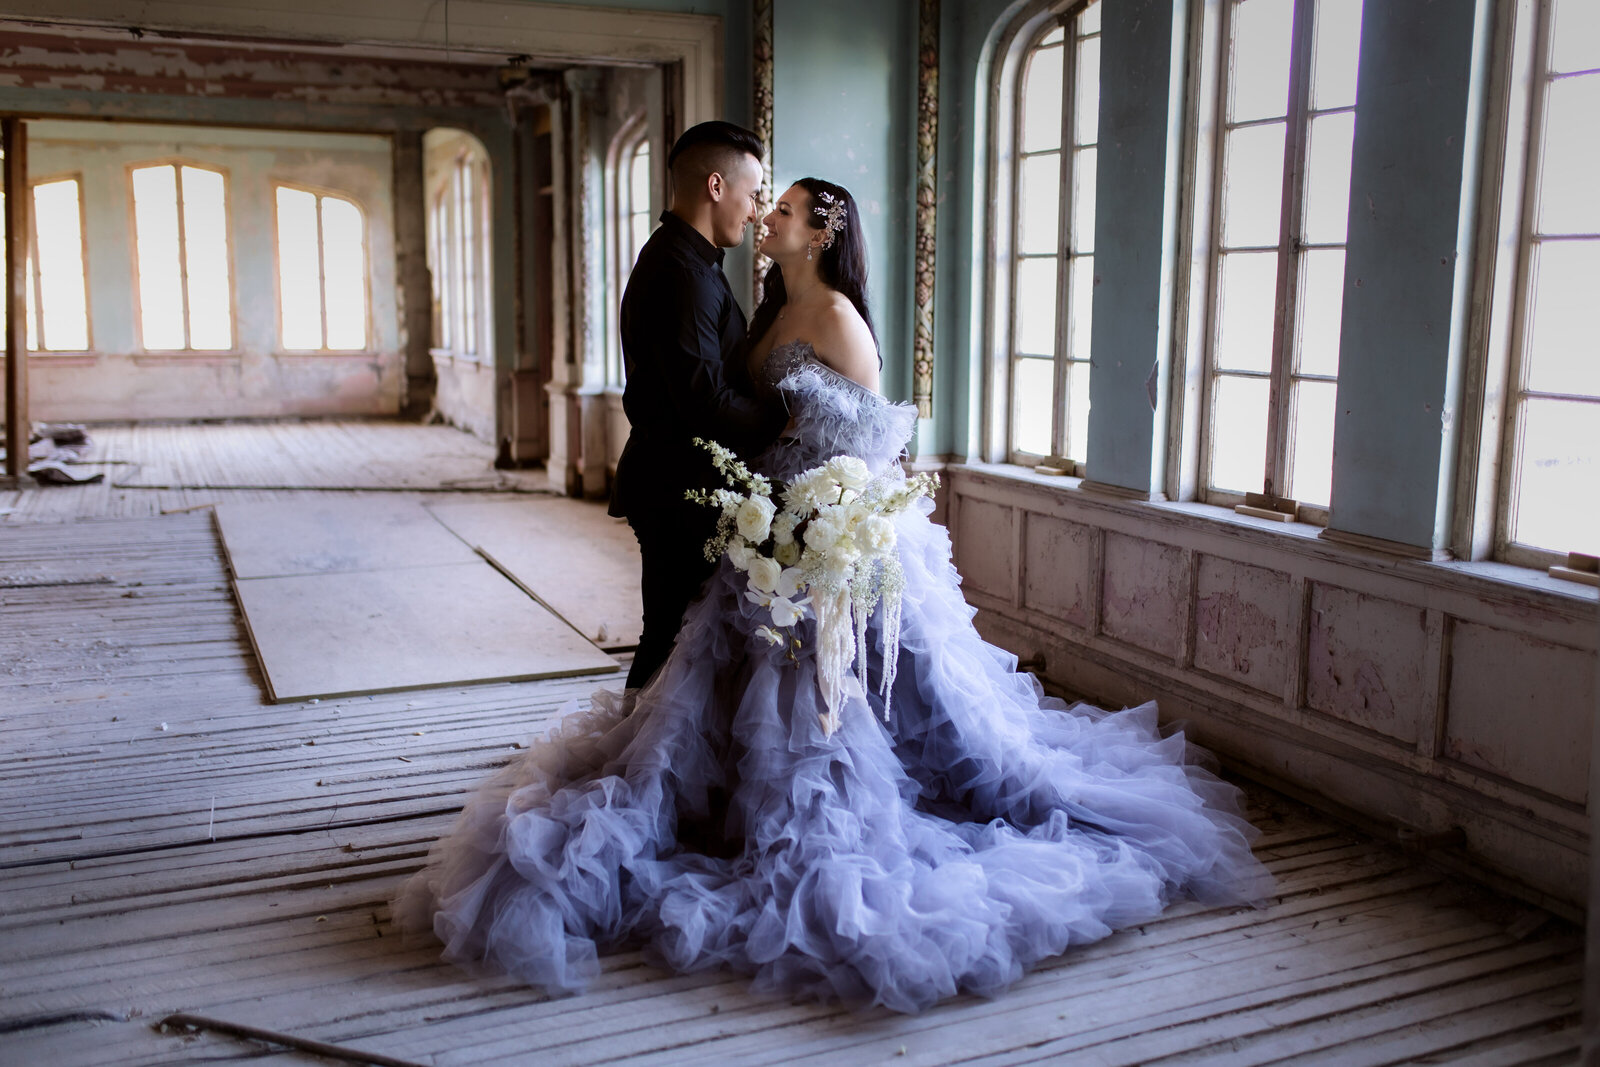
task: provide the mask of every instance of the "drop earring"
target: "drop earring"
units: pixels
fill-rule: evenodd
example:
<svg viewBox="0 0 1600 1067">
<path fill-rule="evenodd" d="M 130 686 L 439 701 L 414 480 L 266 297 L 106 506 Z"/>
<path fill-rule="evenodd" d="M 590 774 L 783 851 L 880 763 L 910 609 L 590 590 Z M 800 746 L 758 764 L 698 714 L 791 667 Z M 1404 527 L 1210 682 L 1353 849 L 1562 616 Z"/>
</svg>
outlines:
<svg viewBox="0 0 1600 1067">
<path fill-rule="evenodd" d="M 814 246 L 808 245 L 805 259 L 809 261 L 813 260 Z"/>
</svg>

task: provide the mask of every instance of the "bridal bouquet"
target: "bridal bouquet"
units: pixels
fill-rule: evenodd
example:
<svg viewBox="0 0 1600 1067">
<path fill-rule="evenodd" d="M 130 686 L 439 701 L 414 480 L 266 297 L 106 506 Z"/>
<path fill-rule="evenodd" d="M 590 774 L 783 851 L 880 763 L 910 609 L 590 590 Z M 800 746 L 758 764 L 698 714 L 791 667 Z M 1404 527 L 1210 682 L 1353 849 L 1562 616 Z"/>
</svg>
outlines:
<svg viewBox="0 0 1600 1067">
<path fill-rule="evenodd" d="M 748 469 L 731 451 L 715 442 L 698 439 L 694 442 L 707 450 L 730 488 L 688 491 L 689 500 L 722 509 L 716 533 L 704 548 L 712 562 L 725 553 L 736 568 L 747 575 L 747 598 L 769 613 L 771 624 L 759 627 L 758 634 L 775 646 L 783 645 L 792 660 L 801 644 L 792 629 L 810 613 L 817 617 L 817 671 L 827 713 L 821 716 L 823 731 L 830 735 L 840 725 L 839 712 L 849 691 L 866 692 L 866 629 L 873 611 L 881 609 L 885 654 L 881 690 L 887 719 L 896 665 L 904 574 L 894 550 L 898 536 L 891 518 L 937 488 L 937 476 L 926 473 L 904 478 L 897 469 L 874 478 L 863 459 L 839 455 L 780 486 Z"/>
</svg>

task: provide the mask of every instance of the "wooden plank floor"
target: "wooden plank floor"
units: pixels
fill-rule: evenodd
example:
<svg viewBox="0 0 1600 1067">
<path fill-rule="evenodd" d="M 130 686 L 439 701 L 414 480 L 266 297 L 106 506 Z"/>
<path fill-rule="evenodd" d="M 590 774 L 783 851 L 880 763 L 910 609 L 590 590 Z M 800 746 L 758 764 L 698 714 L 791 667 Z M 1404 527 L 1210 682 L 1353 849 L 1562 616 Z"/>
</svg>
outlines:
<svg viewBox="0 0 1600 1067">
<path fill-rule="evenodd" d="M 29 495 L 87 493 L 85 487 L 28 490 L 0 522 L 0 1064 L 124 1064 L 231 1061 L 310 1063 L 312 1058 L 213 1034 L 161 1033 L 152 1024 L 181 1010 L 427 1064 L 739 1063 L 1468 1064 L 1571 1063 L 1578 1047 L 1580 938 L 1562 921 L 1421 866 L 1266 790 L 1249 787 L 1251 817 L 1265 833 L 1257 849 L 1280 880 L 1265 910 L 1177 906 L 1161 919 L 1067 954 L 993 1002 L 964 997 L 912 1018 L 757 998 L 732 974 L 674 976 L 627 952 L 606 958 L 597 986 L 582 996 L 551 999 L 506 980 L 470 976 L 437 961 L 433 945 L 399 943 L 386 904 L 452 818 L 466 791 L 595 684 L 585 679 L 423 691 L 280 705 L 265 703 L 208 510 L 160 516 L 159 500 L 103 495 L 99 520 L 81 519 L 88 502 Z M 155 497 L 184 490 L 124 490 Z"/>
</svg>

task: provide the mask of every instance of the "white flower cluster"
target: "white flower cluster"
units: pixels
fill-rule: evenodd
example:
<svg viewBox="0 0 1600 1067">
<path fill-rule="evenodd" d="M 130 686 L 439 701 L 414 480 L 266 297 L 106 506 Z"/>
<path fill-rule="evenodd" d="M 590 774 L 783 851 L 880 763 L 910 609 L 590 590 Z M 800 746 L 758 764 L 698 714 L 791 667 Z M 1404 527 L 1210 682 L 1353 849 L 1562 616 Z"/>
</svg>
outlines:
<svg viewBox="0 0 1600 1067">
<path fill-rule="evenodd" d="M 874 479 L 864 460 L 843 454 L 801 474 L 781 490 L 782 509 L 774 502 L 772 482 L 751 472 L 720 444 L 696 440 L 711 452 L 714 464 L 733 488 L 688 493 L 689 499 L 722 509 L 717 534 L 705 547 L 708 559 L 726 553 L 735 568 L 748 575 L 747 598 L 770 613 L 772 622 L 756 632 L 774 646 L 785 645 L 791 659 L 802 645 L 789 630 L 811 614 L 818 619 L 818 676 L 829 711 L 821 721 L 826 734 L 837 728 L 852 662 L 861 691 L 866 691 L 866 631 L 869 618 L 881 605 L 885 648 L 897 647 L 904 574 L 894 550 L 898 539 L 892 517 L 937 488 L 937 477 L 923 473 L 907 480 L 897 468 Z M 897 656 L 885 656 L 882 688 L 886 718 Z"/>
</svg>

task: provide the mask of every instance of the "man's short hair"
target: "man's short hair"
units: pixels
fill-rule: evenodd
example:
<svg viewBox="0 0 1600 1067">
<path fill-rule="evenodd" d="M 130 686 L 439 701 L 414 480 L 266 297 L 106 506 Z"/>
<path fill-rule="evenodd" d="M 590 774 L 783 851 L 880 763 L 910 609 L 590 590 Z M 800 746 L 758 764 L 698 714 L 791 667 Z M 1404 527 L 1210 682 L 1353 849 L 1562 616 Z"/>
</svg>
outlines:
<svg viewBox="0 0 1600 1067">
<path fill-rule="evenodd" d="M 760 161 L 764 151 L 762 141 L 754 132 L 731 122 L 714 120 L 697 124 L 680 135 L 668 155 L 668 167 L 674 174 L 697 178 L 714 173 L 727 173 L 742 155 L 750 155 Z"/>
</svg>

